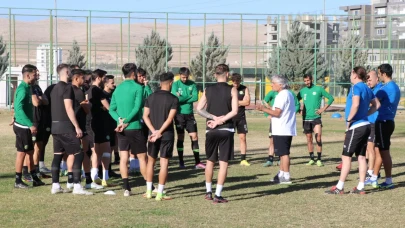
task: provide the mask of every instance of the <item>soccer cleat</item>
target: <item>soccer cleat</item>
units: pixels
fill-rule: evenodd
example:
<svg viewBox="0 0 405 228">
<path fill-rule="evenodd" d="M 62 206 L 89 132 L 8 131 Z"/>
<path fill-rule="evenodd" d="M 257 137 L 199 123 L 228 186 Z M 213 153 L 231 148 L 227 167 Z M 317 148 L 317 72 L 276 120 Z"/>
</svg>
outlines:
<svg viewBox="0 0 405 228">
<path fill-rule="evenodd" d="M 102 183 L 102 180 L 99 178 L 95 178 L 97 179 L 93 180 L 93 183 L 95 183 L 99 185 L 103 184 Z"/>
<path fill-rule="evenodd" d="M 109 180 L 102 180 L 102 184 L 100 184 L 104 187 L 116 187 L 117 185 L 113 183 Z"/>
<path fill-rule="evenodd" d="M 33 180 L 30 174 L 23 174 L 23 181 L 26 182 L 33 182 Z"/>
<path fill-rule="evenodd" d="M 21 189 L 27 189 L 30 187 L 28 185 L 23 182 L 17 183 L 15 181 L 14 188 Z"/>
<path fill-rule="evenodd" d="M 180 170 L 181 169 L 185 169 L 186 167 L 184 163 L 185 162 L 180 162 L 179 165 Z"/>
<path fill-rule="evenodd" d="M 66 170 L 61 170 L 60 173 L 60 177 L 67 176 L 68 175 L 68 171 Z"/>
<path fill-rule="evenodd" d="M 74 184 L 72 183 L 67 183 L 66 186 L 66 190 L 72 191 L 74 187 Z"/>
<path fill-rule="evenodd" d="M 45 185 L 45 183 L 38 179 L 36 181 L 34 178 L 33 183 L 33 187 L 37 187 Z"/>
<path fill-rule="evenodd" d="M 215 195 L 213 201 L 214 204 L 221 203 L 228 203 L 228 200 L 224 198 L 221 196 L 219 196 Z"/>
<path fill-rule="evenodd" d="M 51 169 L 50 171 L 47 167 L 44 166 L 42 167 L 38 170 L 42 173 L 46 173 L 45 174 L 51 173 Z"/>
<path fill-rule="evenodd" d="M 272 182 L 274 184 L 279 184 L 280 183 L 280 179 L 278 175 L 279 174 L 277 174 L 273 177 L 274 178 L 269 181 Z"/>
<path fill-rule="evenodd" d="M 268 160 L 267 159 L 266 163 L 265 163 L 261 166 L 265 167 L 269 167 L 273 166 L 273 162 Z"/>
<path fill-rule="evenodd" d="M 66 193 L 66 191 L 60 187 L 58 188 L 51 188 L 51 194 L 55 194 Z"/>
<path fill-rule="evenodd" d="M 319 167 L 325 166 L 324 165 L 321 160 L 317 160 L 316 165 Z"/>
<path fill-rule="evenodd" d="M 360 190 L 358 189 L 356 188 L 358 187 L 354 187 L 352 191 L 350 191 L 350 194 L 358 194 L 363 195 L 367 193 L 365 191 L 364 188 Z"/>
<path fill-rule="evenodd" d="M 334 186 L 329 190 L 324 192 L 327 194 L 336 194 L 340 195 L 344 194 L 344 189 L 340 190 L 335 186 Z"/>
<path fill-rule="evenodd" d="M 82 187 L 78 189 L 73 189 L 73 190 L 72 194 L 77 195 L 94 195 L 94 193 L 84 190 Z"/>
<path fill-rule="evenodd" d="M 342 169 L 343 163 L 340 163 L 337 167 L 336 165 L 336 169 L 339 171 Z"/>
<path fill-rule="evenodd" d="M 287 179 L 283 176 L 281 177 L 279 177 L 279 184 L 283 184 L 287 185 L 292 184 L 291 179 Z"/>
<path fill-rule="evenodd" d="M 155 199 L 156 201 L 160 201 L 171 200 L 172 198 L 163 193 L 162 194 L 158 193 Z"/>
<path fill-rule="evenodd" d="M 379 183 L 378 188 L 383 189 L 393 189 L 394 188 L 394 184 L 393 183 L 389 184 L 388 184 L 385 182 L 384 182 L 380 184 Z"/>
<path fill-rule="evenodd" d="M 99 190 L 105 188 L 101 185 L 99 185 L 93 182 L 91 184 L 87 184 L 83 187 L 86 189 L 94 189 Z"/>
<path fill-rule="evenodd" d="M 315 163 L 315 161 L 314 160 L 310 160 L 306 165 L 311 166 L 309 165 L 314 165 Z"/>
<path fill-rule="evenodd" d="M 213 200 L 212 193 L 213 192 L 207 192 L 205 195 L 205 199 L 208 200 Z"/>
<path fill-rule="evenodd" d="M 199 163 L 195 165 L 195 169 L 205 169 L 206 167 L 203 163 Z"/>
<path fill-rule="evenodd" d="M 128 197 L 132 195 L 132 192 L 128 190 L 125 190 L 124 193 L 124 197 Z"/>
<path fill-rule="evenodd" d="M 247 160 L 242 160 L 240 163 L 241 166 L 250 166 L 250 163 L 247 162 Z"/>
<path fill-rule="evenodd" d="M 147 190 L 146 193 L 143 194 L 143 197 L 149 199 L 153 198 L 152 197 L 152 191 L 151 190 Z"/>
<path fill-rule="evenodd" d="M 367 179 L 366 179 L 365 183 L 366 187 L 368 185 L 370 185 L 374 188 L 378 188 L 378 183 L 376 179 L 375 181 L 371 180 L 371 178 Z"/>
</svg>

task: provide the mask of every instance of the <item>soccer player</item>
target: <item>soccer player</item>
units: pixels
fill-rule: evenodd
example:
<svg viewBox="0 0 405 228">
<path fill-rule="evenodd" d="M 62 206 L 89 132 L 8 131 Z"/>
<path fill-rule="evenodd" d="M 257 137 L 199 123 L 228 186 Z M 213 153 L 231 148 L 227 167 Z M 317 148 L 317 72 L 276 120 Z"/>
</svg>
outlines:
<svg viewBox="0 0 405 228">
<path fill-rule="evenodd" d="M 69 167 L 73 167 L 72 172 L 74 186 L 73 187 L 73 194 L 82 195 L 92 195 L 93 193 L 84 190 L 80 183 L 81 179 L 81 168 L 83 161 L 84 153 L 82 152 L 80 138 L 82 138 L 83 134 L 75 115 L 74 106 L 75 97 L 74 96 L 73 87 L 67 83 L 69 72 L 69 65 L 65 64 L 59 64 L 57 70 L 60 80 L 53 89 L 51 93 L 52 129 L 54 153 L 54 158 L 52 164 L 52 184 L 51 193 L 55 194 L 67 192 L 61 188 L 59 181 L 59 174 L 60 164 L 63 157 L 64 153 L 68 154 L 67 162 Z"/>
<path fill-rule="evenodd" d="M 296 107 L 293 94 L 288 91 L 288 81 L 284 76 L 276 75 L 271 78 L 272 82 L 272 88 L 278 93 L 271 109 L 260 105 L 256 107 L 259 111 L 263 111 L 271 116 L 272 134 L 275 154 L 280 157 L 280 170 L 270 182 L 281 184 L 291 184 L 290 173 L 290 149 L 293 136 L 296 136 L 296 120 L 295 115 L 296 111 Z"/>
<path fill-rule="evenodd" d="M 234 124 L 236 129 L 239 136 L 240 144 L 241 156 L 241 160 L 240 165 L 245 166 L 250 166 L 246 159 L 246 149 L 247 151 L 246 135 L 248 132 L 247 122 L 246 120 L 245 107 L 250 105 L 250 96 L 248 88 L 245 86 L 240 84 L 242 79 L 241 75 L 237 73 L 233 73 L 231 79 L 234 87 L 237 89 L 238 93 L 238 113 L 233 119 Z"/>
<path fill-rule="evenodd" d="M 263 164 L 263 167 L 268 167 L 273 165 L 274 159 L 274 144 L 272 136 L 271 116 L 269 114 L 265 113 L 263 114 L 270 120 L 269 133 L 269 138 L 270 142 L 269 147 L 269 155 L 267 160 L 266 163 Z M 264 101 L 266 102 L 266 106 L 269 105 L 270 105 L 270 109 L 274 104 L 275 99 L 278 94 L 278 92 L 273 90 L 266 94 Z M 300 105 L 298 100 L 294 92 L 288 87 L 287 88 L 288 90 L 294 97 L 296 112 L 299 112 L 300 108 Z M 278 164 L 281 162 L 279 161 L 274 164 Z"/>
<path fill-rule="evenodd" d="M 104 119 L 106 120 L 106 123 L 109 134 L 111 151 L 115 153 L 113 154 L 118 154 L 117 138 L 115 130 L 116 126 L 117 128 L 117 124 L 115 121 L 111 116 L 108 111 L 109 110 L 104 110 L 103 114 L 105 115 Z M 103 84 L 104 88 L 103 91 L 105 98 L 110 105 L 111 101 L 112 95 L 116 87 L 114 77 L 113 75 L 106 75 L 103 79 Z M 112 177 L 120 177 L 120 175 L 114 172 L 111 167 L 112 163 L 112 161 L 110 161 L 109 168 L 109 176 Z"/>
<path fill-rule="evenodd" d="M 43 124 L 44 132 L 43 130 L 42 141 L 42 147 L 43 149 L 40 155 L 39 164 L 40 172 L 46 173 L 51 172 L 45 165 L 44 163 L 45 153 L 46 147 L 49 141 L 49 139 L 51 135 L 52 119 L 51 114 L 51 95 L 50 95 L 53 89 L 56 84 L 51 84 L 51 85 L 47 87 L 43 94 L 43 99 L 47 99 L 48 101 L 48 105 L 43 106 L 43 110 L 41 118 Z"/>
<path fill-rule="evenodd" d="M 235 131 L 232 118 L 237 115 L 238 109 L 238 96 L 236 88 L 227 84 L 227 80 L 229 73 L 229 67 L 224 64 L 220 64 L 215 67 L 215 76 L 217 83 L 206 88 L 197 106 L 197 110 L 198 114 L 207 119 L 205 150 L 207 158 L 207 162 L 205 170 L 206 189 L 205 200 L 213 200 L 213 203 L 226 203 L 229 201 L 221 196 L 221 194 L 227 175 L 228 161 L 234 158 L 234 131 Z M 216 189 L 214 199 L 212 196 L 212 183 L 213 171 L 215 164 L 219 160 L 220 167 L 218 174 Z"/>
<path fill-rule="evenodd" d="M 394 186 L 392 179 L 392 159 L 390 154 L 391 136 L 395 128 L 395 124 L 394 120 L 401 95 L 399 87 L 392 79 L 393 70 L 391 65 L 387 64 L 383 64 L 378 67 L 378 74 L 380 79 L 384 84 L 376 94 L 376 98 L 380 101 L 381 104 L 375 124 L 375 133 L 376 137 L 375 142 L 376 147 L 375 149 L 376 155 L 375 160 L 374 173 L 367 183 L 375 187 L 386 189 L 392 189 Z M 385 175 L 385 181 L 378 186 L 377 179 L 382 164 L 384 165 Z"/>
<path fill-rule="evenodd" d="M 103 92 L 102 79 L 107 73 L 105 70 L 96 69 L 92 75 L 92 85 L 86 93 L 88 94 L 88 98 L 91 104 L 91 126 L 94 136 L 93 140 L 94 144 L 95 153 L 92 154 L 92 160 L 91 177 L 94 182 L 99 185 L 101 184 L 103 187 L 107 187 L 114 186 L 109 180 L 109 174 L 108 170 L 111 157 L 110 136 L 106 124 L 101 124 L 107 122 L 105 113 L 104 115 L 105 110 L 109 110 L 109 104 Z M 99 169 L 98 166 L 100 162 L 101 161 L 103 172 L 102 182 L 98 176 Z"/>
<path fill-rule="evenodd" d="M 174 133 L 173 120 L 176 114 L 178 106 L 178 97 L 170 93 L 174 78 L 174 75 L 170 73 L 163 73 L 160 77 L 160 83 L 161 89 L 149 96 L 146 101 L 143 116 L 144 121 L 151 133 L 149 137 L 148 148 L 147 178 L 146 183 L 147 187 L 146 194 L 146 198 L 152 198 L 152 185 L 155 163 L 160 151 L 160 166 L 158 190 L 156 198 L 156 201 L 168 200 L 172 199 L 163 192 L 167 180 L 168 172 L 169 158 L 171 158 L 173 154 L 174 140 Z"/>
<path fill-rule="evenodd" d="M 333 103 L 334 99 L 330 94 L 325 91 L 322 87 L 314 85 L 312 75 L 306 74 L 303 78 L 306 87 L 300 90 L 297 95 L 298 101 L 303 100 L 303 108 L 301 109 L 301 113 L 303 117 L 303 125 L 304 133 L 307 138 L 307 144 L 310 156 L 310 160 L 307 165 L 315 165 L 313 138 L 313 133 L 315 133 L 315 138 L 317 145 L 317 160 L 316 165 L 320 167 L 324 165 L 321 160 L 322 152 L 322 140 L 321 136 L 322 132 L 322 127 L 321 114 Z M 328 103 L 321 109 L 321 102 L 323 97 L 325 97 L 328 99 Z"/>
<path fill-rule="evenodd" d="M 352 84 L 353 84 L 347 97 L 345 110 L 346 126 L 345 140 L 344 141 L 342 156 L 342 168 L 338 184 L 324 193 L 329 194 L 344 194 L 344 183 L 350 171 L 352 157 L 354 153 L 358 159 L 359 167 L 359 182 L 357 187 L 354 187 L 350 193 L 355 194 L 365 194 L 364 188 L 367 169 L 366 156 L 367 143 L 371 130 L 370 124 L 368 120 L 368 116 L 376 111 L 380 105 L 373 93 L 364 82 L 366 81 L 366 70 L 362 67 L 355 67 L 352 71 L 350 78 Z"/>
<path fill-rule="evenodd" d="M 120 152 L 120 171 L 123 182 L 124 196 L 131 196 L 131 189 L 128 178 L 128 167 L 129 151 L 138 157 L 140 164 L 140 170 L 142 175 L 146 180 L 146 150 L 147 152 L 145 137 L 142 130 L 141 118 L 143 95 L 143 87 L 135 82 L 137 66 L 133 63 L 127 63 L 122 68 L 125 79 L 116 89 L 113 94 L 109 112 L 110 114 L 118 124 L 116 130 L 118 133 L 118 145 Z"/>
<path fill-rule="evenodd" d="M 182 67 L 179 71 L 180 79 L 174 82 L 171 91 L 173 94 L 179 98 L 179 108 L 176 115 L 175 120 L 176 129 L 178 138 L 177 141 L 177 147 L 179 159 L 179 168 L 185 168 L 183 156 L 184 154 L 184 140 L 185 128 L 190 136 L 191 141 L 191 145 L 193 153 L 195 160 L 195 169 L 205 169 L 205 165 L 200 161 L 198 140 L 197 125 L 193 112 L 193 103 L 198 100 L 198 92 L 195 82 L 189 79 L 190 71 L 187 67 Z"/>
<path fill-rule="evenodd" d="M 22 180 L 22 168 L 26 155 L 29 159 L 27 165 L 30 169 L 31 176 L 34 187 L 44 185 L 46 185 L 38 178 L 34 163 L 33 155 L 34 151 L 34 146 L 33 139 L 37 133 L 37 127 L 33 123 L 34 119 L 33 117 L 32 94 L 31 96 L 30 86 L 35 83 L 36 79 L 37 69 L 34 65 L 27 64 L 22 68 L 23 80 L 17 88 L 15 92 L 14 103 L 14 117 L 13 130 L 16 136 L 16 147 L 17 151 L 15 167 L 16 171 L 16 178 L 14 188 L 25 189 L 29 187 Z"/>
</svg>

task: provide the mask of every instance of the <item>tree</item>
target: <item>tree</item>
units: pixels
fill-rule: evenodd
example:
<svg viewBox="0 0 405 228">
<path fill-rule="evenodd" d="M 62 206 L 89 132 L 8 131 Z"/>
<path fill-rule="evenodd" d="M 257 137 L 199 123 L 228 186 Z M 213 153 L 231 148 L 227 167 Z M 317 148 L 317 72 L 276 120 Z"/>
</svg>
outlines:
<svg viewBox="0 0 405 228">
<path fill-rule="evenodd" d="M 69 51 L 69 55 L 68 57 L 67 64 L 76 65 L 80 66 L 79 67 L 79 68 L 83 68 L 86 64 L 88 62 L 84 60 L 85 58 L 85 56 L 81 53 L 80 48 L 77 41 L 75 40 L 74 40 L 72 45 L 72 49 L 70 50 Z"/>
<path fill-rule="evenodd" d="M 291 29 L 288 31 L 285 39 L 281 39 L 281 43 L 279 47 L 274 49 L 268 61 L 269 63 L 269 67 L 267 72 L 270 77 L 278 73 L 287 77 L 290 82 L 302 82 L 302 76 L 308 73 L 314 75 L 314 64 L 316 61 L 316 76 L 317 80 L 322 80 L 325 76 L 327 67 L 325 57 L 324 59 L 324 54 L 319 51 L 319 47 L 321 46 L 321 41 L 315 42 L 314 32 L 306 31 L 301 22 L 295 20 L 291 25 Z M 294 86 L 294 89 L 298 89 L 299 86 Z M 279 66 L 279 72 L 277 71 Z"/>
<path fill-rule="evenodd" d="M 201 43 L 200 48 L 200 52 L 195 58 L 191 60 L 190 70 L 194 78 L 197 83 L 197 88 L 202 91 L 203 73 L 203 68 L 205 67 L 205 82 L 211 82 L 215 81 L 214 74 L 215 67 L 220 64 L 226 63 L 226 59 L 229 51 L 229 47 L 223 47 L 218 38 L 212 32 L 209 37 L 205 49 L 203 43 Z M 205 66 L 203 64 L 203 53 L 205 56 Z"/>
<path fill-rule="evenodd" d="M 158 87 L 159 75 L 166 72 L 166 42 L 167 44 L 167 61 L 169 62 L 172 58 L 172 48 L 165 38 L 160 38 L 160 36 L 156 31 L 152 31 L 151 35 L 143 39 L 143 44 L 138 46 L 135 51 L 136 57 L 136 62 L 137 66 L 143 68 L 147 72 L 147 76 L 152 80 L 151 87 L 153 91 Z"/>
<path fill-rule="evenodd" d="M 342 37 L 339 41 L 339 48 L 334 54 L 333 59 L 332 57 L 333 63 L 333 67 L 334 75 L 336 82 L 342 83 L 341 86 L 343 89 L 341 93 L 345 90 L 347 94 L 348 89 L 351 87 L 350 81 L 350 77 L 352 69 L 356 66 L 364 66 L 367 61 L 367 56 L 368 50 L 364 48 L 364 43 L 362 37 L 358 35 L 350 35 L 347 37 Z"/>
<path fill-rule="evenodd" d="M 4 41 L 2 36 L 0 36 L 0 79 L 1 81 L 2 77 L 6 70 L 9 65 L 8 60 L 9 62 L 9 55 L 8 51 L 5 55 L 5 53 L 7 46 L 6 42 Z"/>
</svg>

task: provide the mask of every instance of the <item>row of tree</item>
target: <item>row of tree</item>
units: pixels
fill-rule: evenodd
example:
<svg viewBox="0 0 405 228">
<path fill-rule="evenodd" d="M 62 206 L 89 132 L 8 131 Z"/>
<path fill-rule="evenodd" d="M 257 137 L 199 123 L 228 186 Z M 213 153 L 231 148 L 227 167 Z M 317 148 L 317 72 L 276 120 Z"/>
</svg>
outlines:
<svg viewBox="0 0 405 228">
<path fill-rule="evenodd" d="M 300 21 L 294 22 L 285 39 L 281 39 L 280 45 L 274 49 L 268 62 L 267 75 L 281 74 L 286 76 L 292 82 L 301 82 L 303 74 L 316 74 L 318 80 L 323 80 L 325 76 L 332 73 L 328 71 L 328 65 L 332 65 L 333 74 L 337 82 L 345 83 L 350 82 L 350 76 L 352 65 L 365 65 L 367 58 L 367 50 L 363 50 L 364 42 L 360 36 L 350 36 L 339 40 L 339 48 L 332 53 L 332 62 L 328 64 L 326 53 L 320 51 L 321 43 L 316 41 L 313 33 L 305 29 Z M 166 39 L 160 37 L 157 32 L 152 31 L 151 35 L 144 38 L 143 44 L 138 46 L 135 50 L 136 58 L 136 64 L 147 71 L 149 78 L 153 81 L 158 81 L 158 75 L 166 71 L 166 64 L 173 58 L 173 51 L 171 46 Z M 213 32 L 209 37 L 206 44 L 201 43 L 199 53 L 195 58 L 191 60 L 190 69 L 194 79 L 197 82 L 203 82 L 204 78 L 207 83 L 214 81 L 214 69 L 216 65 L 226 63 L 226 59 L 229 51 L 229 46 L 222 45 Z M 76 64 L 82 67 L 86 66 L 85 56 L 81 53 L 80 48 L 76 40 L 74 40 L 72 48 L 69 52 L 67 64 Z M 8 66 L 8 61 L 9 55 L 6 51 L 6 45 L 0 35 L 0 77 Z M 341 85 L 344 87 L 350 87 L 350 85 Z M 201 90 L 201 83 L 198 84 Z"/>
</svg>

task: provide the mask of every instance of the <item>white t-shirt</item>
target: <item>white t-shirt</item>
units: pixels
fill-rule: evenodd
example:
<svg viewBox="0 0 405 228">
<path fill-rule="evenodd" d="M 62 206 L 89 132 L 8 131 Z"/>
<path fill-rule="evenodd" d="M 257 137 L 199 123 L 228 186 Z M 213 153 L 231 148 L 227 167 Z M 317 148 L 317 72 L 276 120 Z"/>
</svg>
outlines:
<svg viewBox="0 0 405 228">
<path fill-rule="evenodd" d="M 296 118 L 295 113 L 296 111 L 294 98 L 292 94 L 288 90 L 284 89 L 285 90 L 280 91 L 276 97 L 275 96 L 275 101 L 273 107 L 272 107 L 274 111 L 277 107 L 282 110 L 280 117 L 272 117 L 271 119 L 272 131 L 272 135 L 279 136 L 296 136 Z"/>
</svg>

